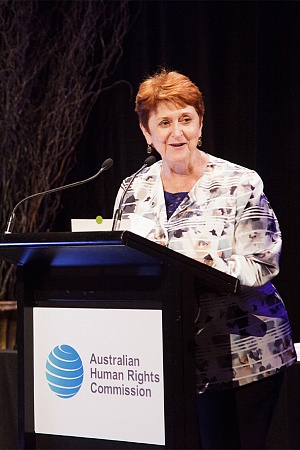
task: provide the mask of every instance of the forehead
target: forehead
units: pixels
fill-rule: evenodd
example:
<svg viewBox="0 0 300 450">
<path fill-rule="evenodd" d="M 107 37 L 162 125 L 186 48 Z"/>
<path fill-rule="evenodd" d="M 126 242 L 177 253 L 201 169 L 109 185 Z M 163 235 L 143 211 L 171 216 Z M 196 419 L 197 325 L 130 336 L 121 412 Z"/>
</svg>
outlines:
<svg viewBox="0 0 300 450">
<path fill-rule="evenodd" d="M 188 105 L 184 107 L 179 107 L 171 103 L 168 103 L 160 102 L 157 106 L 155 110 L 152 110 L 149 116 L 149 119 L 154 118 L 152 119 L 157 119 L 163 117 L 175 117 L 180 116 L 184 114 L 190 114 L 198 116 L 197 112 L 193 106 Z"/>
</svg>

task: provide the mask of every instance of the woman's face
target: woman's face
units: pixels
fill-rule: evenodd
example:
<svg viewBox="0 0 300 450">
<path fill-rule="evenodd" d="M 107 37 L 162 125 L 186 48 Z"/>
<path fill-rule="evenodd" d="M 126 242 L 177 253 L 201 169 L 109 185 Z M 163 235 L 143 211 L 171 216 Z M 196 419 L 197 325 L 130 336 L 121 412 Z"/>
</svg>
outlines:
<svg viewBox="0 0 300 450">
<path fill-rule="evenodd" d="M 161 156 L 163 161 L 167 162 L 170 166 L 177 162 L 187 162 L 191 160 L 194 153 L 198 151 L 197 146 L 200 135 L 201 137 L 202 122 L 193 106 L 187 106 L 178 110 L 173 104 L 159 103 L 157 110 L 151 112 L 149 118 L 148 124 L 149 132 L 141 124 L 141 128 L 148 144 L 152 144 Z"/>
</svg>

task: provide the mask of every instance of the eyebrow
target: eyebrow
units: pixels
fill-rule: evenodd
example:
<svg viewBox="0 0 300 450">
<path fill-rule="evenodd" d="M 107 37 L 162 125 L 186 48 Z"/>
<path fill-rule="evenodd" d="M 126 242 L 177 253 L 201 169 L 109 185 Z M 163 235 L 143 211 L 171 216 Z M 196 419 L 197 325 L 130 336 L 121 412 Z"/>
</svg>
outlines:
<svg viewBox="0 0 300 450">
<path fill-rule="evenodd" d="M 178 116 L 181 117 L 187 115 L 191 116 L 193 114 L 190 112 L 183 112 Z M 171 119 L 171 117 L 169 116 L 162 116 L 160 117 L 159 117 L 155 120 Z"/>
</svg>

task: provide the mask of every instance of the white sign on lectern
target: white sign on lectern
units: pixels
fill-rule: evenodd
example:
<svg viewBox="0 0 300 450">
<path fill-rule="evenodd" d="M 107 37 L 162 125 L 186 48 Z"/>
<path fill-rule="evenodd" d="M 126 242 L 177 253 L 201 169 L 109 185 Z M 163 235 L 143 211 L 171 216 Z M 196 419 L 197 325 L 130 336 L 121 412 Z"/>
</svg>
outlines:
<svg viewBox="0 0 300 450">
<path fill-rule="evenodd" d="M 51 308 L 37 307 L 33 309 L 34 337 L 34 409 L 35 433 L 91 438 L 161 445 L 165 445 L 163 366 L 162 310 L 154 310 L 66 308 Z"/>
</svg>

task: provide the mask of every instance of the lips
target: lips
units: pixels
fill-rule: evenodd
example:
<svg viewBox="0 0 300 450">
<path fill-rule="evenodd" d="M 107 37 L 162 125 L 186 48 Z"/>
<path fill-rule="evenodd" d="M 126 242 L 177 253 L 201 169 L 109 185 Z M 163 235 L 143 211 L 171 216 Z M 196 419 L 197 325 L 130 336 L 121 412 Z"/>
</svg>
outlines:
<svg viewBox="0 0 300 450">
<path fill-rule="evenodd" d="M 174 143 L 172 144 L 168 144 L 171 146 L 176 148 L 181 147 L 185 145 L 185 143 Z"/>
</svg>

